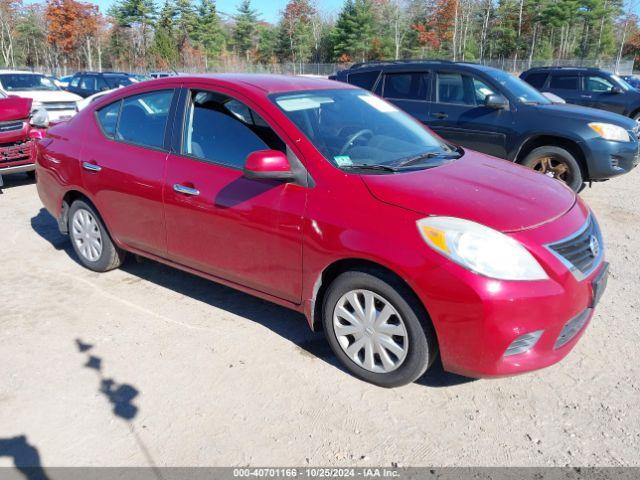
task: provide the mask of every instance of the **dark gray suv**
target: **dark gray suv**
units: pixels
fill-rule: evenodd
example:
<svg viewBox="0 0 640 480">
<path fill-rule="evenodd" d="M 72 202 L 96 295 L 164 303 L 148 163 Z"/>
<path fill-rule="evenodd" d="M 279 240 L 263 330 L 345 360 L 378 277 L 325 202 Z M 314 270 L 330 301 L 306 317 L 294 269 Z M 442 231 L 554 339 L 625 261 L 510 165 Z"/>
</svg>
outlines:
<svg viewBox="0 0 640 480">
<path fill-rule="evenodd" d="M 451 143 L 521 164 L 563 181 L 575 191 L 579 191 L 585 182 L 600 181 L 628 172 L 638 164 L 638 123 L 623 116 L 595 109 L 554 103 L 534 88 L 518 78 L 501 70 L 474 64 L 439 61 L 392 61 L 357 64 L 346 70 L 339 71 L 332 79 L 350 83 L 372 91 L 406 111 Z"/>
<path fill-rule="evenodd" d="M 629 117 L 637 121 L 640 120 L 640 92 L 620 77 L 609 72 L 595 68 L 553 67 L 545 67 L 531 69 L 522 73 L 519 77 L 542 92 L 550 92 L 559 96 L 569 103 L 606 110 Z"/>
</svg>

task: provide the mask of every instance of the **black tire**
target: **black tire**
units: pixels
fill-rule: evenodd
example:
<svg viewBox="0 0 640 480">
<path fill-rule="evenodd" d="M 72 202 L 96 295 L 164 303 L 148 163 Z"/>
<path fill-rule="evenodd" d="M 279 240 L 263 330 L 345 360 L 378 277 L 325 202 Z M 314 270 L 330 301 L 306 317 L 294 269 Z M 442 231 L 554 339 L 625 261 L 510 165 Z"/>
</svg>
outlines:
<svg viewBox="0 0 640 480">
<path fill-rule="evenodd" d="M 105 272 L 116 268 L 120 266 L 124 260 L 126 253 L 114 244 L 100 216 L 93 206 L 82 200 L 77 200 L 72 203 L 68 213 L 68 229 L 71 242 L 74 250 L 81 264 L 91 270 L 98 272 Z M 76 215 L 87 211 L 94 220 L 100 235 L 101 251 L 98 257 L 93 260 L 89 259 L 80 249 L 74 237 L 74 227 L 73 223 Z"/>
<path fill-rule="evenodd" d="M 26 172 L 28 178 L 32 180 L 35 180 L 36 178 L 36 174 L 35 170 L 30 171 Z"/>
<path fill-rule="evenodd" d="M 346 272 L 338 276 L 329 286 L 323 301 L 322 319 L 325 335 L 333 351 L 340 361 L 354 376 L 376 385 L 387 388 L 400 386 L 413 382 L 423 375 L 433 362 L 438 352 L 436 336 L 430 320 L 425 310 L 413 293 L 406 286 L 389 274 L 373 269 L 361 269 Z M 407 335 L 407 353 L 403 360 L 395 370 L 382 373 L 371 372 L 359 365 L 347 355 L 341 346 L 333 326 L 333 314 L 337 304 L 344 295 L 353 290 L 366 290 L 382 297 L 394 307 L 402 319 Z"/>
<path fill-rule="evenodd" d="M 533 150 L 520 162 L 522 165 L 558 179 L 568 185 L 574 192 L 578 192 L 583 188 L 584 182 L 581 168 L 578 162 L 572 154 L 566 150 L 562 148 L 554 146 L 542 146 Z M 562 173 L 559 172 L 564 169 Z"/>
</svg>

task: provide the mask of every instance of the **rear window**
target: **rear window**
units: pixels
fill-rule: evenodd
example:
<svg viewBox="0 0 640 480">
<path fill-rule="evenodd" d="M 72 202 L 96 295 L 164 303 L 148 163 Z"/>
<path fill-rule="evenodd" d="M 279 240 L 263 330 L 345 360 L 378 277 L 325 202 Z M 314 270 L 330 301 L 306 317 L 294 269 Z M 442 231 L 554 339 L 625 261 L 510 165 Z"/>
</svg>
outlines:
<svg viewBox="0 0 640 480">
<path fill-rule="evenodd" d="M 351 84 L 367 90 L 372 90 L 375 83 L 379 75 L 380 71 L 368 71 L 370 72 L 354 73 L 348 75 L 348 82 Z"/>
<path fill-rule="evenodd" d="M 429 92 L 429 77 L 428 73 L 412 72 L 407 72 L 403 73 L 391 73 L 385 75 L 384 90 L 384 97 L 392 99 L 423 100 L 427 100 Z"/>
<path fill-rule="evenodd" d="M 548 73 L 533 73 L 528 75 L 523 79 L 529 84 L 537 89 L 541 89 L 544 85 L 548 76 Z"/>
<path fill-rule="evenodd" d="M 578 90 L 579 79 L 577 75 L 553 75 L 550 84 L 550 89 L 574 90 Z"/>
<path fill-rule="evenodd" d="M 121 104 L 121 100 L 106 106 L 97 111 L 97 118 L 104 134 L 110 138 L 114 138 Z"/>
</svg>

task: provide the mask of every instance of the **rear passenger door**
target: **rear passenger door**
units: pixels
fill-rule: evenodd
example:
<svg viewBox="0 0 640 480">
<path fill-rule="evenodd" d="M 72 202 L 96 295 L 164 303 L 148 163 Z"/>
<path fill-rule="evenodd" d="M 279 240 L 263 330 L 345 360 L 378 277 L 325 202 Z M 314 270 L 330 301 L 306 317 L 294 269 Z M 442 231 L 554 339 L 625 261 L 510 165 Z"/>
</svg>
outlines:
<svg viewBox="0 0 640 480">
<path fill-rule="evenodd" d="M 163 182 L 168 148 L 169 120 L 174 93 L 174 88 L 166 87 L 164 89 L 134 94 L 100 108 L 96 113 L 95 125 L 87 125 L 81 160 L 83 185 L 90 194 L 107 225 L 111 234 L 128 247 L 160 256 L 166 256 L 166 240 L 163 199 Z"/>
<path fill-rule="evenodd" d="M 426 125 L 429 120 L 429 105 L 431 77 L 431 72 L 427 71 L 415 72 L 393 72 L 385 73 L 383 80 L 382 91 L 382 96 Z"/>
<path fill-rule="evenodd" d="M 566 73 L 553 73 L 549 81 L 549 86 L 546 90 L 560 97 L 569 103 L 588 106 L 590 102 L 589 96 L 582 96 L 582 92 L 580 90 L 580 75 L 576 72 L 568 72 Z"/>
<path fill-rule="evenodd" d="M 507 151 L 507 138 L 513 134 L 514 117 L 511 110 L 499 110 L 485 106 L 484 101 L 489 94 L 501 92 L 480 78 L 466 73 L 442 70 L 435 73 L 435 97 L 430 109 L 430 114 L 427 123 L 436 133 L 452 143 L 495 156 L 506 159 Z"/>
</svg>

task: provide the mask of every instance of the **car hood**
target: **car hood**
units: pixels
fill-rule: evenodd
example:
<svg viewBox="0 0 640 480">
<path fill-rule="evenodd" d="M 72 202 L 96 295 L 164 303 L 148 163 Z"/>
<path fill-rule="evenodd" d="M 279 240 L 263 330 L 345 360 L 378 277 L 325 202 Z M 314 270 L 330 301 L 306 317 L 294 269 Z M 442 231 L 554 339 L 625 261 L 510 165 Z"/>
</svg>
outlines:
<svg viewBox="0 0 640 480">
<path fill-rule="evenodd" d="M 536 105 L 535 107 L 542 115 L 573 119 L 578 120 L 582 120 L 586 123 L 591 122 L 603 122 L 618 125 L 628 130 L 632 130 L 636 124 L 634 120 L 621 115 L 603 110 L 575 105 L 569 104 L 550 104 L 548 105 Z"/>
<path fill-rule="evenodd" d="M 28 98 L 23 98 L 11 96 L 0 100 L 0 122 L 22 120 L 26 120 L 30 114 L 32 104 L 32 100 Z"/>
<path fill-rule="evenodd" d="M 74 102 L 82 99 L 81 97 L 73 93 L 61 90 L 57 91 L 53 90 L 49 91 L 37 91 L 29 91 L 11 92 L 16 95 L 25 98 L 30 98 L 37 102 Z"/>
<path fill-rule="evenodd" d="M 392 174 L 361 176 L 372 195 L 381 201 L 427 215 L 450 216 L 471 220 L 503 232 L 509 232 L 535 227 L 553 220 L 570 210 L 576 201 L 576 196 L 570 189 L 556 180 L 518 165 L 474 152 L 467 151 L 461 159 L 436 168 Z"/>
</svg>

